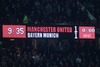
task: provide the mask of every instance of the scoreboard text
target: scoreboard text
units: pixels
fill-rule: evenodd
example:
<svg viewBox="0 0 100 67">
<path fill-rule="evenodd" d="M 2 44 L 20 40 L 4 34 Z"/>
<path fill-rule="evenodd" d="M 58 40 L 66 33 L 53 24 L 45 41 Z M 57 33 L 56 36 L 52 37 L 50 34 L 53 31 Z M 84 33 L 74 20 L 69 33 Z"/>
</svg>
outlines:
<svg viewBox="0 0 100 67">
<path fill-rule="evenodd" d="M 54 25 L 44 26 L 40 26 L 36 25 L 38 26 L 32 25 L 34 26 L 30 25 L 31 26 L 27 25 L 2 25 L 2 38 L 67 38 L 71 39 L 69 38 L 78 39 L 95 39 L 95 27 L 93 26 L 74 26 L 60 25 Z"/>
</svg>

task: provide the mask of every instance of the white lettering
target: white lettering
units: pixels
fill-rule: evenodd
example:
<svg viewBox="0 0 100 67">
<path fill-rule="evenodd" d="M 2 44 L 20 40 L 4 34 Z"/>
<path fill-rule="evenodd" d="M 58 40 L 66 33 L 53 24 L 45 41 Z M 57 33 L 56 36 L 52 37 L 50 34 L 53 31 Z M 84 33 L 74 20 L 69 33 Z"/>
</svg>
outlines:
<svg viewBox="0 0 100 67">
<path fill-rule="evenodd" d="M 43 38 L 59 38 L 59 33 L 43 33 Z"/>
<path fill-rule="evenodd" d="M 27 33 L 27 37 L 30 38 L 42 38 L 42 33 Z"/>
<path fill-rule="evenodd" d="M 83 37 L 86 38 L 91 38 L 91 35 L 89 34 L 84 34 Z"/>
</svg>

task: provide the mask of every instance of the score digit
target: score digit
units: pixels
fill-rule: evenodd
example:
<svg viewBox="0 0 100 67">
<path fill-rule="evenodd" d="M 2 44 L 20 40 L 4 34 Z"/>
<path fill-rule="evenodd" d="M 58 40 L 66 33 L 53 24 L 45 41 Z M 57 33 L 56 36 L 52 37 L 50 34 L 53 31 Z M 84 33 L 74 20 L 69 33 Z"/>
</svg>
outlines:
<svg viewBox="0 0 100 67">
<path fill-rule="evenodd" d="M 22 28 L 16 28 L 17 32 L 16 30 L 16 34 L 24 34 L 24 29 Z"/>
<path fill-rule="evenodd" d="M 91 32 L 95 32 L 95 29 L 92 29 L 92 28 L 87 31 Z"/>
<path fill-rule="evenodd" d="M 86 28 L 85 30 L 83 27 L 82 32 L 86 32 Z"/>
<path fill-rule="evenodd" d="M 8 34 L 12 34 L 13 31 L 12 28 L 8 28 Z"/>
</svg>

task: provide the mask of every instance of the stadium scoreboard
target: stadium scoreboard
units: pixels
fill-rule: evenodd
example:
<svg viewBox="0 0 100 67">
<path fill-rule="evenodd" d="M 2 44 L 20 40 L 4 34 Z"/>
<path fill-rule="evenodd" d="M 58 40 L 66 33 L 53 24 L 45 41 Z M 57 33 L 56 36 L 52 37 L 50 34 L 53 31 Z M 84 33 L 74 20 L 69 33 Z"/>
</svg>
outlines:
<svg viewBox="0 0 100 67">
<path fill-rule="evenodd" d="M 2 25 L 2 38 L 31 38 L 35 39 L 40 38 L 65 38 L 63 39 L 67 38 L 71 39 L 69 38 L 73 39 L 71 38 L 76 39 L 95 39 L 95 26 L 74 26 L 60 25 Z"/>
</svg>

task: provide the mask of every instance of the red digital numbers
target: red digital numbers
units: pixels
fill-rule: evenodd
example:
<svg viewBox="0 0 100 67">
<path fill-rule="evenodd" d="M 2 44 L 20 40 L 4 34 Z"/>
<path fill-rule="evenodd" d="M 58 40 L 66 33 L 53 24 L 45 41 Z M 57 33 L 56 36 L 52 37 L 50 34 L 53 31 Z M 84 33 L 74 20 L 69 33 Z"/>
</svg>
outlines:
<svg viewBox="0 0 100 67">
<path fill-rule="evenodd" d="M 79 29 L 79 38 L 82 39 L 95 39 L 95 27 L 90 26 L 92 27 L 84 26 L 80 26 Z"/>
<path fill-rule="evenodd" d="M 26 38 L 26 26 L 24 25 L 4 25 L 2 26 L 3 34 L 3 38 Z"/>
</svg>

